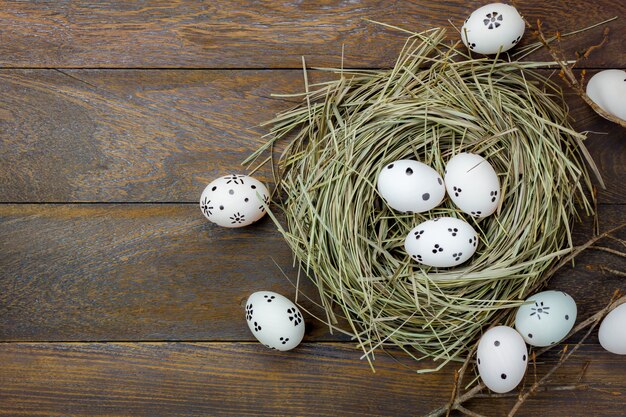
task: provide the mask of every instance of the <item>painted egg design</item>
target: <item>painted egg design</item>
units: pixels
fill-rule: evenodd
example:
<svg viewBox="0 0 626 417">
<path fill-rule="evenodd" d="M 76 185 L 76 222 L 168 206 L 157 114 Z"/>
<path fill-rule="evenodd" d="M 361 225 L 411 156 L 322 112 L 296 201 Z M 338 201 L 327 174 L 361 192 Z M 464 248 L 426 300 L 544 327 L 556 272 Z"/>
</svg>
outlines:
<svg viewBox="0 0 626 417">
<path fill-rule="evenodd" d="M 238 174 L 221 177 L 211 182 L 203 191 L 200 201 L 200 207 L 205 217 L 212 222 L 222 227 L 235 228 L 249 225 L 257 221 L 266 214 L 266 206 L 270 203 L 269 192 L 263 183 L 252 177 Z"/>
<path fill-rule="evenodd" d="M 405 250 L 412 259 L 422 264 L 434 267 L 451 267 L 459 265 L 466 261 L 475 253 L 478 243 L 478 235 L 471 225 L 460 219 L 449 217 L 440 217 L 423 222 L 411 230 L 405 239 Z"/>
<path fill-rule="evenodd" d="M 500 3 L 492 3 L 479 8 L 472 13 L 466 20 L 461 29 L 461 37 L 464 44 L 472 51 L 481 54 L 495 54 L 499 52 L 505 52 L 514 47 L 521 39 L 525 30 L 525 22 L 515 7 Z"/>
<path fill-rule="evenodd" d="M 529 345 L 540 347 L 553 345 L 560 342 L 569 332 L 572 329 L 577 317 L 577 307 L 575 302 L 572 297 L 561 291 L 554 291 L 550 290 L 535 294 L 528 298 L 524 304 L 518 308 L 515 321 L 515 328 Z"/>
<path fill-rule="evenodd" d="M 432 209 L 439 205 L 445 196 L 445 186 L 442 178 L 434 169 L 420 162 L 412 160 L 398 160 L 384 166 L 378 176 L 377 187 L 380 194 L 389 206 L 397 211 L 411 213 L 421 213 Z"/>
<path fill-rule="evenodd" d="M 303 339 L 305 328 L 303 317 L 297 306 L 287 298 L 274 292 L 266 291 L 259 291 L 250 295 L 246 303 L 246 320 L 250 330 L 257 340 L 269 348 L 285 351 L 295 348 Z"/>
<path fill-rule="evenodd" d="M 526 370 L 528 361 L 528 354 L 526 346 L 522 337 L 513 328 L 506 326 L 497 326 L 486 331 L 480 340 L 477 350 L 477 363 L 480 377 L 487 387 L 491 390 L 497 393 L 505 393 L 514 389 L 522 380 Z"/>
<path fill-rule="evenodd" d="M 470 153 L 460 153 L 451 158 L 446 165 L 445 182 L 448 194 L 455 205 L 465 213 L 477 218 L 484 218 L 494 213 L 499 205 L 501 194 L 500 186 L 497 174 L 489 162 L 479 155 Z"/>
</svg>

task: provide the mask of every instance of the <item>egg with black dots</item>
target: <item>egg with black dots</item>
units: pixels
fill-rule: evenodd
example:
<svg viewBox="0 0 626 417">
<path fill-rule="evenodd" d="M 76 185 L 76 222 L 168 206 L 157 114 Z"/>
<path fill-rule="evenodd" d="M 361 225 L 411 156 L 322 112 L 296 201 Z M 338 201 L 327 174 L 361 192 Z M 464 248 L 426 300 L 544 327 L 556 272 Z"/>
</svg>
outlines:
<svg viewBox="0 0 626 417">
<path fill-rule="evenodd" d="M 469 153 L 459 153 L 451 158 L 446 164 L 445 183 L 448 194 L 453 203 L 463 212 L 475 218 L 484 218 L 494 213 L 497 209 L 501 199 L 501 192 L 499 180 L 496 172 L 490 163 L 480 155 Z"/>
<path fill-rule="evenodd" d="M 402 159 L 391 162 L 382 167 L 377 177 L 377 190 L 388 206 L 397 211 L 409 214 L 425 212 L 438 206 L 442 201 L 445 195 L 445 188 L 443 179 L 439 173 L 429 166 L 418 161 Z"/>
<path fill-rule="evenodd" d="M 524 340 L 516 330 L 507 326 L 496 326 L 486 331 L 480 339 L 476 354 L 476 360 L 480 377 L 489 389 L 497 393 L 505 393 L 514 389 L 522 380 L 527 367 L 528 352 Z"/>
<path fill-rule="evenodd" d="M 246 302 L 245 311 L 245 318 L 251 332 L 258 341 L 268 348 L 284 351 L 293 349 L 302 341 L 305 331 L 305 324 L 302 314 L 296 305 L 287 298 L 277 293 L 269 291 L 259 291 L 250 295 Z"/>
<path fill-rule="evenodd" d="M 473 52 L 481 54 L 495 54 L 499 52 L 505 52 L 517 45 L 523 36 L 525 29 L 525 24 L 523 19 L 515 7 L 506 4 L 498 3 L 492 3 L 476 9 L 465 21 L 461 28 L 461 37 L 464 44 Z"/>
<path fill-rule="evenodd" d="M 529 345 L 539 347 L 551 346 L 563 340 L 571 330 L 575 323 L 577 315 L 577 307 L 573 298 L 565 292 L 552 290 L 548 290 L 533 295 L 527 298 L 523 304 L 517 309 L 515 320 L 515 327 Z"/>
<path fill-rule="evenodd" d="M 218 178 L 206 186 L 200 198 L 200 207 L 203 214 L 208 220 L 222 227 L 235 228 L 247 226 L 261 219 L 266 213 L 266 208 L 270 203 L 269 191 L 263 183 L 251 176 L 240 174 L 232 174 Z"/>
<path fill-rule="evenodd" d="M 433 267 L 452 267 L 462 264 L 472 257 L 477 248 L 478 236 L 473 227 L 463 220 L 451 217 L 438 217 L 421 223 L 412 229 L 406 236 L 404 246 L 409 257 L 420 264 Z"/>
</svg>

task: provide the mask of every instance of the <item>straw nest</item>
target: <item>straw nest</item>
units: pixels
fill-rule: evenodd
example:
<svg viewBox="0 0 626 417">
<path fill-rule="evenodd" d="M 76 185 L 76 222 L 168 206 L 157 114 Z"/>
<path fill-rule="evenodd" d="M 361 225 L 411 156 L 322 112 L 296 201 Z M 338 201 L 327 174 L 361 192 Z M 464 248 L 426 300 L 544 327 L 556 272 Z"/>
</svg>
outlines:
<svg viewBox="0 0 626 417">
<path fill-rule="evenodd" d="M 591 184 L 584 160 L 591 164 L 582 142 L 585 136 L 571 129 L 560 89 L 535 68 L 548 67 L 553 63 L 471 57 L 461 46 L 446 43 L 444 29 L 435 29 L 410 36 L 394 67 L 389 70 L 336 70 L 336 80 L 307 86 L 301 104 L 271 120 L 270 140 L 250 160 L 284 138 L 284 150 L 277 162 L 274 210 L 283 212 L 285 217 L 270 213 L 304 271 L 317 284 L 327 323 L 352 335 L 369 360 L 378 347 L 399 346 L 417 359 L 429 358 L 445 362 L 462 359 L 485 325 L 508 319 L 501 311 L 515 306 L 545 282 L 554 263 L 572 249 L 570 229 L 578 209 L 592 213 L 592 203 L 586 195 Z M 499 175 L 503 196 L 496 214 L 480 220 L 463 213 L 446 198 L 441 206 L 421 214 L 402 214 L 387 207 L 376 190 L 377 173 L 387 164 L 397 159 L 416 159 L 443 173 L 446 162 L 458 152 L 478 153 L 489 161 Z M 402 245 L 409 230 L 423 221 L 440 216 L 453 216 L 469 222 L 481 236 L 477 253 L 467 262 L 456 268 L 429 268 L 410 260 Z M 345 317 L 344 326 L 336 326 L 339 317 Z"/>
</svg>

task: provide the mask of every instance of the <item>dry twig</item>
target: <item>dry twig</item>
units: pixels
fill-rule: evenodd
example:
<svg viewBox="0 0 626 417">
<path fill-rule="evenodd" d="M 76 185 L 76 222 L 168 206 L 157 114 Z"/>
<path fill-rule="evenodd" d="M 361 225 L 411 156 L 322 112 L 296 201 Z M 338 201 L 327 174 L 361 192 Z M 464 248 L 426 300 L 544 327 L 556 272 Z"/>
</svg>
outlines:
<svg viewBox="0 0 626 417">
<path fill-rule="evenodd" d="M 542 23 L 538 19 L 535 34 L 546 48 L 554 60 L 558 63 L 561 68 L 560 77 L 599 115 L 608 120 L 618 124 L 623 127 L 626 127 L 626 121 L 623 120 L 605 111 L 592 100 L 587 94 L 583 86 L 584 82 L 585 71 L 583 69 L 581 78 L 580 82 L 573 71 L 581 59 L 588 58 L 591 52 L 603 46 L 608 41 L 609 29 L 605 28 L 602 41 L 599 44 L 589 47 L 582 55 L 578 54 L 577 59 L 574 63 L 569 63 L 561 49 L 552 45 L 542 31 Z M 557 35 L 557 41 L 560 39 Z"/>
</svg>

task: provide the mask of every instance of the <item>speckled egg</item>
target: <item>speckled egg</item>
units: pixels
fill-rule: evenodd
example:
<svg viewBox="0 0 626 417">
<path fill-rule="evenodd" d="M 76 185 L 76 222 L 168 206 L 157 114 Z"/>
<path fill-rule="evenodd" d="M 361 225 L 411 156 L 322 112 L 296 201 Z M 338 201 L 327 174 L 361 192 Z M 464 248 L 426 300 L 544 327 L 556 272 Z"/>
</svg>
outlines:
<svg viewBox="0 0 626 417">
<path fill-rule="evenodd" d="M 293 349 L 302 341 L 305 331 L 305 327 L 303 317 L 297 306 L 287 298 L 277 293 L 269 291 L 259 291 L 250 295 L 246 303 L 246 320 L 249 328 L 257 340 L 269 348 L 284 351 Z"/>
<path fill-rule="evenodd" d="M 479 8 L 472 13 L 466 20 L 461 29 L 461 37 L 463 42 L 471 51 L 482 54 L 494 54 L 507 51 L 515 46 L 521 39 L 525 30 L 525 22 L 515 7 L 501 3 L 492 3 Z"/>
<path fill-rule="evenodd" d="M 397 211 L 411 213 L 421 213 L 432 209 L 439 205 L 445 196 L 445 186 L 442 178 L 434 169 L 423 163 L 413 160 L 398 160 L 384 166 L 378 175 L 377 186 L 380 195 L 390 207 Z"/>
<path fill-rule="evenodd" d="M 440 217 L 423 222 L 412 229 L 406 237 L 404 245 L 407 253 L 414 260 L 422 264 L 434 267 L 451 267 L 459 265 L 466 261 L 475 253 L 478 242 L 478 235 L 471 225 L 460 219 L 449 217 Z"/>
<path fill-rule="evenodd" d="M 251 176 L 237 174 L 221 177 L 211 182 L 203 191 L 200 201 L 200 208 L 207 219 L 219 226 L 233 228 L 247 226 L 257 221 L 267 213 L 265 208 L 269 203 L 269 192 L 265 185 Z"/>
<path fill-rule="evenodd" d="M 526 346 L 521 336 L 513 328 L 506 326 L 497 326 L 486 331 L 480 340 L 477 350 L 477 362 L 479 374 L 482 380 L 489 389 L 497 393 L 505 393 L 514 389 L 522 380 L 526 370 L 528 361 L 528 354 Z"/>
<path fill-rule="evenodd" d="M 492 166 L 480 155 L 469 153 L 458 153 L 447 162 L 445 174 L 445 183 L 448 194 L 453 202 L 460 210 L 477 218 L 484 218 L 494 213 L 499 205 L 501 194 L 498 176 Z"/>
<path fill-rule="evenodd" d="M 576 320 L 577 314 L 577 307 L 573 298 L 564 292 L 551 290 L 535 294 L 528 298 L 523 305 L 518 308 L 515 320 L 515 328 L 529 345 L 540 347 L 549 346 L 558 343 L 565 338 L 572 328 Z"/>
</svg>

